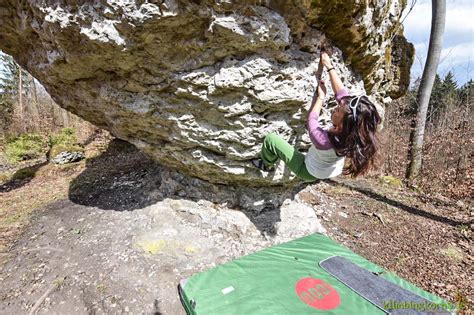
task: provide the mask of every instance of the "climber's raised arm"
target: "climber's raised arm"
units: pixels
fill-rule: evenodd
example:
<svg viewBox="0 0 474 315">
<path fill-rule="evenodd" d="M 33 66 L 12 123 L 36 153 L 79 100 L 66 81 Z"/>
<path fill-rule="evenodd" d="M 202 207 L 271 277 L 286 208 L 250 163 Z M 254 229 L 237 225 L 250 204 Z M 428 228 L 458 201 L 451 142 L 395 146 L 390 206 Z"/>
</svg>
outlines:
<svg viewBox="0 0 474 315">
<path fill-rule="evenodd" d="M 325 97 L 327 93 L 325 85 L 323 81 L 319 81 L 318 85 L 317 90 L 313 98 L 312 105 L 310 109 L 308 117 L 307 126 L 309 133 L 310 138 L 315 147 L 322 150 L 328 150 L 331 146 L 327 133 L 327 131 L 321 128 L 318 121 L 320 112 L 324 102 Z"/>
<path fill-rule="evenodd" d="M 326 69 L 328 72 L 330 79 L 332 88 L 334 92 L 337 101 L 340 102 L 342 98 L 343 97 L 348 95 L 347 89 L 345 87 L 342 82 L 337 73 L 337 71 L 333 66 L 330 59 L 329 55 L 324 51 L 322 51 L 321 54 L 320 58 L 323 65 Z"/>
<path fill-rule="evenodd" d="M 325 97 L 327 93 L 326 88 L 323 81 L 320 81 L 315 94 L 313 98 L 309 113 L 315 113 L 319 116 L 322 107 L 324 102 Z"/>
</svg>

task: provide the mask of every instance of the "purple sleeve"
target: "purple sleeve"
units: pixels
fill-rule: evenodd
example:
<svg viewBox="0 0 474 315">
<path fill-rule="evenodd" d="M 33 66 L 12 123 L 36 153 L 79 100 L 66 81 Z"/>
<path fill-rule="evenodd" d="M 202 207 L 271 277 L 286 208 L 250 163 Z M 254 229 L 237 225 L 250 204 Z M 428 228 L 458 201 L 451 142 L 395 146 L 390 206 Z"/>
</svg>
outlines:
<svg viewBox="0 0 474 315">
<path fill-rule="evenodd" d="M 335 96 L 337 102 L 340 103 L 342 98 L 345 98 L 343 97 L 349 96 L 348 92 L 346 88 L 343 88 L 337 92 Z"/>
<path fill-rule="evenodd" d="M 309 134 L 311 141 L 317 149 L 322 150 L 327 150 L 332 148 L 333 146 L 330 141 L 326 130 L 322 129 L 319 125 L 318 119 L 319 117 L 318 113 L 314 112 L 310 112 L 308 119 L 308 128 Z"/>
</svg>

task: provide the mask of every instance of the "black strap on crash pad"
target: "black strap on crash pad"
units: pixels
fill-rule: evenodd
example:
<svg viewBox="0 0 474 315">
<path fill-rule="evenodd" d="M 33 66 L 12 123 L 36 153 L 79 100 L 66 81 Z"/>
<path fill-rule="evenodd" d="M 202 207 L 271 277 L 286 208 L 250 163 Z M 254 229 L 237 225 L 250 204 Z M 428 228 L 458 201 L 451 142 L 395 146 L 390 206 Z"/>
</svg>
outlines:
<svg viewBox="0 0 474 315">
<path fill-rule="evenodd" d="M 344 257 L 338 256 L 334 256 L 319 262 L 320 267 L 365 299 L 379 308 L 389 314 L 432 314 L 436 311 L 436 314 L 452 314 L 440 306 L 404 288 L 381 277 L 353 263 Z"/>
</svg>

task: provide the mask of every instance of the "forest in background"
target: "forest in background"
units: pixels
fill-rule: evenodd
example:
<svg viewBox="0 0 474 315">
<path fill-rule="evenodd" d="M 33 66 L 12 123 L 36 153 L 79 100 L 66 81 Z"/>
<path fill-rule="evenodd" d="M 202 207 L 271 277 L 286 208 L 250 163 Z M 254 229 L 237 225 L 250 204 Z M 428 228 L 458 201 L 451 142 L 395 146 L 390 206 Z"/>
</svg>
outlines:
<svg viewBox="0 0 474 315">
<path fill-rule="evenodd" d="M 4 68 L 0 68 L 0 151 L 4 152 L 7 145 L 20 138 L 25 139 L 36 139 L 41 138 L 46 145 L 47 139 L 60 133 L 65 129 L 74 130 L 75 135 L 80 142 L 88 137 L 98 129 L 96 127 L 73 114 L 65 110 L 58 106 L 43 87 L 33 76 L 19 66 L 11 56 L 0 53 L 0 63 Z"/>
<path fill-rule="evenodd" d="M 456 83 L 454 72 L 448 72 L 444 77 L 436 76 L 428 108 L 423 149 L 423 162 L 420 174 L 412 184 L 414 188 L 430 194 L 438 194 L 455 198 L 468 198 L 474 195 L 473 187 L 474 171 L 472 163 L 474 151 L 474 125 L 472 117 L 472 109 L 474 98 L 474 83 L 472 79 L 461 86 Z M 419 79 L 417 79 L 404 97 L 394 101 L 391 105 L 386 108 L 384 129 L 381 134 L 382 144 L 381 165 L 379 172 L 385 175 L 389 175 L 399 178 L 404 178 L 407 170 L 410 143 L 413 127 L 413 119 L 416 115 L 417 108 L 416 97 L 418 91 Z"/>
<path fill-rule="evenodd" d="M 435 82 L 429 105 L 423 153 L 423 162 L 420 176 L 411 184 L 413 188 L 426 192 L 460 199 L 472 196 L 474 171 L 472 165 L 474 142 L 472 111 L 474 83 L 472 79 L 460 87 L 456 81 L 453 73 L 449 71 L 445 77 L 437 76 Z M 45 144 L 54 136 L 66 132 L 73 133 L 79 144 L 99 130 L 95 126 L 68 112 L 57 105 L 39 83 L 28 73 L 16 64 L 10 56 L 1 54 L 0 61 L 4 66 L 0 78 L 0 148 L 2 152 L 13 146 L 17 153 L 25 146 L 26 155 L 15 159 L 20 160 L 37 157 L 45 149 L 45 145 L 30 145 L 28 141 L 39 139 Z M 369 176 L 392 176 L 398 179 L 403 179 L 407 168 L 413 117 L 416 115 L 416 96 L 419 80 L 416 80 L 405 97 L 396 100 L 386 108 L 384 128 L 380 136 L 383 144 L 378 169 L 371 172 Z"/>
</svg>

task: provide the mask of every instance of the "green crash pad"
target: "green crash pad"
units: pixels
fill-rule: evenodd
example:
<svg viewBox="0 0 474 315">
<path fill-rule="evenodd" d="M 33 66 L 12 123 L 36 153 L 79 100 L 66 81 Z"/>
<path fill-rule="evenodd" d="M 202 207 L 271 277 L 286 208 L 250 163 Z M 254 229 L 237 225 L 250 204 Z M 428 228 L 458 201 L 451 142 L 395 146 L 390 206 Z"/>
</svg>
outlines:
<svg viewBox="0 0 474 315">
<path fill-rule="evenodd" d="M 411 301 L 387 301 L 387 307 L 399 313 L 403 310 L 408 314 L 415 313 L 406 308 L 417 307 L 419 311 L 423 307 L 431 308 L 436 307 L 446 308 L 450 306 L 446 301 L 415 286 L 392 273 L 388 272 L 320 233 L 316 233 L 248 255 L 183 280 L 178 287 L 181 300 L 187 314 L 205 315 L 220 314 L 383 314 L 392 313 L 376 306 L 320 267 L 319 263 L 333 256 L 340 256 L 362 268 L 410 291 L 431 302 L 433 305 L 406 305 Z"/>
</svg>

